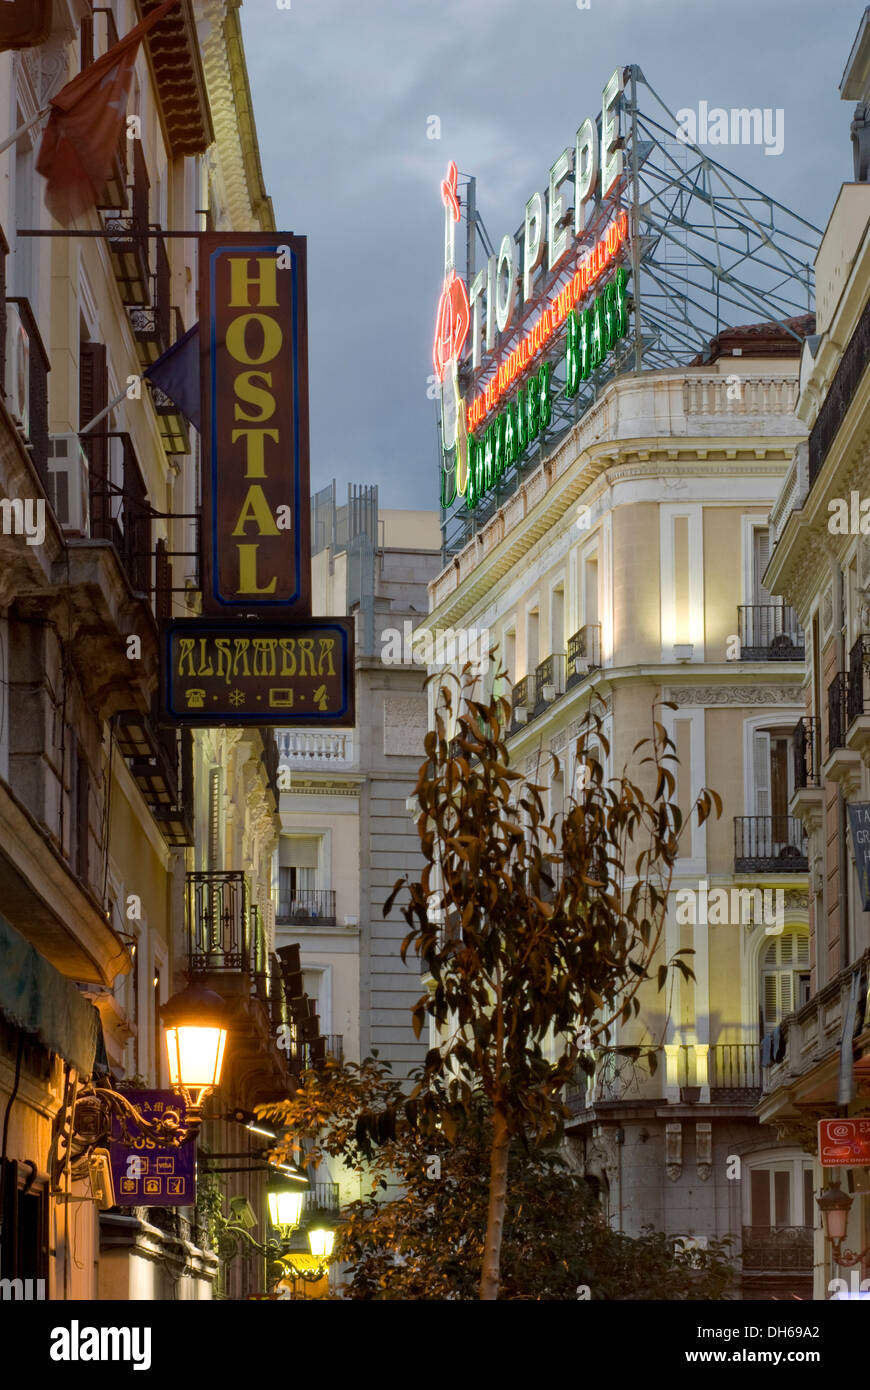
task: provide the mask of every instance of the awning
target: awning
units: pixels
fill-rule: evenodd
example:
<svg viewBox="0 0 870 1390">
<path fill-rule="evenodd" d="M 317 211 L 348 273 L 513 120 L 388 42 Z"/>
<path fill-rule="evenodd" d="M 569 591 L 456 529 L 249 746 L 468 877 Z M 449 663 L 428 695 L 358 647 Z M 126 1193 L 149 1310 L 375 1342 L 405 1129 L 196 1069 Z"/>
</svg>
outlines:
<svg viewBox="0 0 870 1390">
<path fill-rule="evenodd" d="M 81 994 L 74 983 L 64 977 L 0 915 L 0 1012 L 11 1024 L 36 1037 L 46 1048 L 62 1057 L 87 1078 L 92 1072 L 100 1029 L 98 1012 Z"/>
</svg>

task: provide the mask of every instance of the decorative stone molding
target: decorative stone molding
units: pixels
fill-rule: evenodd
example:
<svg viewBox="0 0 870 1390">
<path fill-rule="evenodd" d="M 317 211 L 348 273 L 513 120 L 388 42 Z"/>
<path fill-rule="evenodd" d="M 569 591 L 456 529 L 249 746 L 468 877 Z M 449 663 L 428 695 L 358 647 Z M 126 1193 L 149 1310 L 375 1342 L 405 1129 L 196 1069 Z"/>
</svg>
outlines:
<svg viewBox="0 0 870 1390">
<path fill-rule="evenodd" d="M 667 1123 L 665 1127 L 666 1139 L 666 1175 L 673 1182 L 678 1181 L 681 1176 L 683 1163 L 682 1126 L 679 1122 Z"/>
<path fill-rule="evenodd" d="M 784 896 L 784 907 L 787 912 L 800 911 L 808 911 L 809 905 L 809 897 L 807 891 L 802 889 L 790 889 L 785 891 Z"/>
<path fill-rule="evenodd" d="M 712 1173 L 712 1124 L 708 1122 L 698 1122 L 695 1127 L 696 1143 L 696 1166 L 698 1178 L 702 1181 L 708 1181 Z"/>
<path fill-rule="evenodd" d="M 779 1142 L 798 1145 L 805 1152 L 816 1155 L 818 1146 L 817 1120 L 821 1118 L 828 1118 L 831 1108 L 802 1107 L 801 1115 L 781 1118 L 773 1117 L 770 1122 L 776 1129 Z"/>
<path fill-rule="evenodd" d="M 761 686 L 747 684 L 741 685 L 690 686 L 670 688 L 665 698 L 679 706 L 702 705 L 733 705 L 737 706 L 783 704 L 800 706 L 803 702 L 802 687 L 795 685 L 784 686 L 770 685 Z"/>
</svg>

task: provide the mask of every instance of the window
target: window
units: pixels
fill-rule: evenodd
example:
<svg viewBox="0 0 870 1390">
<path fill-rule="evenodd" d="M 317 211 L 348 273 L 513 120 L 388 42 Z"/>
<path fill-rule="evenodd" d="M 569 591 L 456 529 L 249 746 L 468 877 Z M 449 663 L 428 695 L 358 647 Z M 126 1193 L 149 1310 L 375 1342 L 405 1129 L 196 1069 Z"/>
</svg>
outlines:
<svg viewBox="0 0 870 1390">
<path fill-rule="evenodd" d="M 597 552 L 584 560 L 583 595 L 583 625 L 599 623 L 598 584 L 598 559 Z"/>
<path fill-rule="evenodd" d="M 788 818 L 788 805 L 794 790 L 793 780 L 794 776 L 790 744 L 790 732 L 782 729 L 753 731 L 753 757 L 754 815 L 771 818 L 771 853 L 775 854 L 790 842 Z"/>
<path fill-rule="evenodd" d="M 548 655 L 563 653 L 565 649 L 564 608 L 564 586 L 560 584 L 551 590 L 550 617 L 550 641 Z"/>
<path fill-rule="evenodd" d="M 755 605 L 768 605 L 782 602 L 773 597 L 761 582 L 770 558 L 770 540 L 769 527 L 765 525 L 752 527 L 752 592 L 751 603 Z"/>
<path fill-rule="evenodd" d="M 809 937 L 805 931 L 792 928 L 770 942 L 763 955 L 761 999 L 762 1003 L 763 1031 L 767 1033 L 780 1024 L 783 1019 L 809 998 Z"/>
<path fill-rule="evenodd" d="M 326 896 L 320 892 L 321 884 L 322 836 L 282 836 L 279 850 L 279 918 L 311 921 L 329 915 Z"/>
<path fill-rule="evenodd" d="M 0 1275 L 3 1279 L 46 1280 L 48 1275 L 48 1190 L 46 1185 L 34 1181 L 35 1165 L 4 1160 L 0 1172 L 2 1183 L 2 1207 L 3 1239 L 0 1249 Z"/>
<path fill-rule="evenodd" d="M 541 659 L 539 643 L 539 613 L 537 608 L 528 611 L 526 617 L 526 652 L 525 675 L 533 675 Z"/>
<path fill-rule="evenodd" d="M 798 1227 L 812 1227 L 815 1223 L 812 1163 L 810 1159 L 794 1158 L 752 1168 L 749 1174 L 749 1224 L 753 1227 L 769 1228 Z"/>
</svg>

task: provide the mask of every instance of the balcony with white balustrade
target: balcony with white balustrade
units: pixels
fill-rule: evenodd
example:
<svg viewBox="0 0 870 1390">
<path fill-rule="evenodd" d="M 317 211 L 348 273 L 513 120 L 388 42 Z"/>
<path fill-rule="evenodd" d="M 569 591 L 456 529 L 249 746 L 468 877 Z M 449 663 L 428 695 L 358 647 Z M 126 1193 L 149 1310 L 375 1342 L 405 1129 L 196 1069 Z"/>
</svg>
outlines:
<svg viewBox="0 0 870 1390">
<path fill-rule="evenodd" d="M 345 729 L 292 729 L 276 731 L 279 756 L 279 769 L 287 769 L 292 773 L 302 774 L 316 772 L 336 772 L 353 769 L 354 763 L 354 731 Z"/>
</svg>

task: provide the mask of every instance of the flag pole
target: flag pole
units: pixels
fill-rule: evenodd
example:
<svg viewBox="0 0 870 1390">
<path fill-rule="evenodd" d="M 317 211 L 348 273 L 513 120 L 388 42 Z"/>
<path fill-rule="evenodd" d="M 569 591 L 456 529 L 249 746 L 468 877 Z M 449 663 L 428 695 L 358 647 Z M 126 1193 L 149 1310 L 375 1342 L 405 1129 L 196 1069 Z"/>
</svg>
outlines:
<svg viewBox="0 0 870 1390">
<path fill-rule="evenodd" d="M 11 146 L 16 143 L 19 138 L 46 116 L 51 111 L 51 105 L 50 103 L 43 108 L 33 117 L 20 126 L 4 141 L 0 145 L 0 156 Z"/>
<path fill-rule="evenodd" d="M 127 398 L 127 390 L 125 389 L 118 394 L 108 405 L 82 427 L 77 433 L 80 435 L 87 433 L 107 415 Z"/>
</svg>

